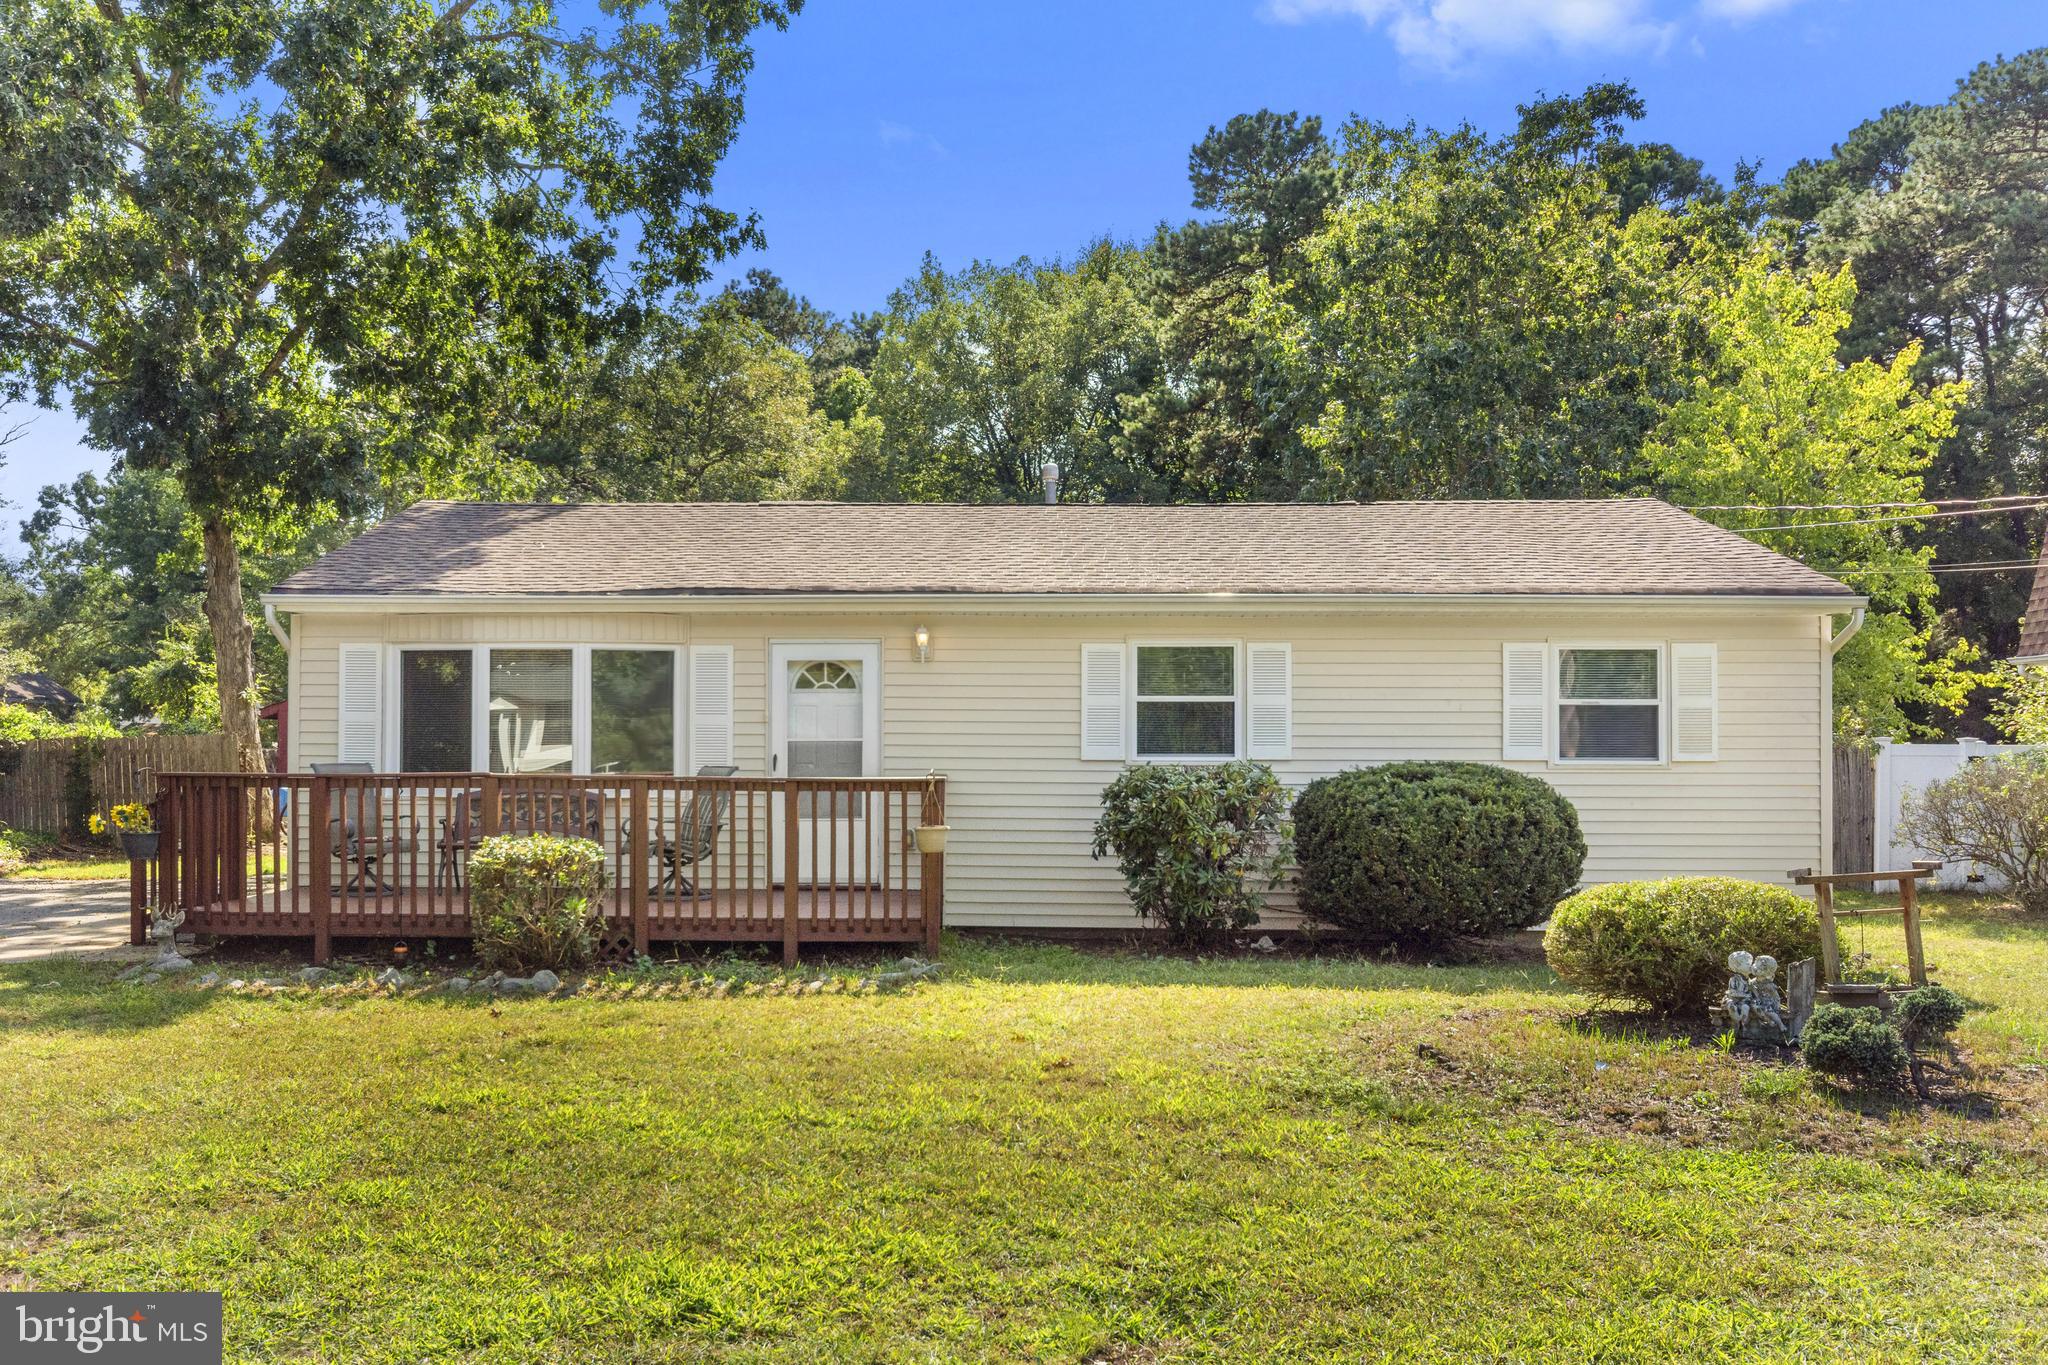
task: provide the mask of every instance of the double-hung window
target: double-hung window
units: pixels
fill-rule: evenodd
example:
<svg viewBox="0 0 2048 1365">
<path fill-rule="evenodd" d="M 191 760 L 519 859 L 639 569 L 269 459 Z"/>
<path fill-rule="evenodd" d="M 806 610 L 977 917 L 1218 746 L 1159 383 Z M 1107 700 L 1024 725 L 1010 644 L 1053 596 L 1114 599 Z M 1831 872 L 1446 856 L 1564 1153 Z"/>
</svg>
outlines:
<svg viewBox="0 0 2048 1365">
<path fill-rule="evenodd" d="M 1637 647 L 1559 647 L 1556 651 L 1556 711 L 1557 759 L 1562 762 L 1661 762 L 1663 758 L 1664 712 L 1662 648 L 1655 646 Z"/>
<path fill-rule="evenodd" d="M 1139 644 L 1133 648 L 1134 757 L 1141 759 L 1230 759 L 1238 752 L 1239 718 L 1237 647 L 1232 644 Z"/>
</svg>

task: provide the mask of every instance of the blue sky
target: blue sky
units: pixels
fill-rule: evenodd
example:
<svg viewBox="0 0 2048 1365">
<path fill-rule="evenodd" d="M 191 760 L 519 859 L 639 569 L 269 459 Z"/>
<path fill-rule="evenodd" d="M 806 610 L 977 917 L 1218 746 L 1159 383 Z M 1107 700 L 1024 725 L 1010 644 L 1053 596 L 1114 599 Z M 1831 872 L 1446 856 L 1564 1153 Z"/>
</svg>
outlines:
<svg viewBox="0 0 2048 1365">
<path fill-rule="evenodd" d="M 1821 155 L 1855 123 L 1898 101 L 1940 102 L 1974 63 L 2048 42 L 2039 0 L 1583 0 L 1033 0 L 811 0 L 787 33 L 761 36 L 746 125 L 720 176 L 719 201 L 760 213 L 770 245 L 723 275 L 765 264 L 819 304 L 839 312 L 877 307 L 930 249 L 948 264 L 1067 254 L 1099 235 L 1134 237 L 1187 214 L 1186 150 L 1210 125 L 1259 106 L 1446 126 L 1464 120 L 1499 130 L 1522 100 L 1611 78 L 1633 81 L 1650 106 L 1642 134 L 1675 143 L 1725 177 L 1739 159 L 1759 160 L 1768 179 L 1802 157 Z M 40 486 L 106 463 L 81 445 L 69 416 L 24 409 L 0 415 L 0 426 L 29 420 L 0 473 L 0 552 Z"/>
</svg>

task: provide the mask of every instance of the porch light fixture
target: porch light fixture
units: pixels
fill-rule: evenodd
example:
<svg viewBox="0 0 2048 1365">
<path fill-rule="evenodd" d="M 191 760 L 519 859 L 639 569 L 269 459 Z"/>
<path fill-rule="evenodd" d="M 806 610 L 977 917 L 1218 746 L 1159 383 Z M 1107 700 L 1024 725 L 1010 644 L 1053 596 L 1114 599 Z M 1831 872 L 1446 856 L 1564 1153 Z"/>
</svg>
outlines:
<svg viewBox="0 0 2048 1365">
<path fill-rule="evenodd" d="M 930 631 L 924 624 L 918 624 L 913 631 L 913 639 L 918 661 L 922 663 L 929 663 L 931 655 Z"/>
</svg>

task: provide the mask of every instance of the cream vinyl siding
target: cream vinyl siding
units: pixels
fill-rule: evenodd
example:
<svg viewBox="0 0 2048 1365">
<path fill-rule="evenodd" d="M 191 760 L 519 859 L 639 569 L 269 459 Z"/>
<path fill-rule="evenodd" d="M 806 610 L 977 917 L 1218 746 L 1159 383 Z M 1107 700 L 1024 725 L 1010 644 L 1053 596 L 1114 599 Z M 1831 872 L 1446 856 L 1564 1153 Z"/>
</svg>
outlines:
<svg viewBox="0 0 2048 1365">
<path fill-rule="evenodd" d="M 1113 863 L 1088 854 L 1100 791 L 1121 765 L 1080 757 L 1082 646 L 1144 639 L 1195 638 L 1290 646 L 1292 756 L 1273 765 L 1293 786 L 1363 763 L 1428 757 L 1502 763 L 1504 650 L 1509 643 L 1648 640 L 1716 646 L 1717 749 L 1712 761 L 1608 766 L 1527 759 L 1506 764 L 1549 780 L 1577 805 L 1589 845 L 1588 882 L 1709 872 L 1783 883 L 1787 868 L 1824 865 L 1827 654 L 1822 616 L 1749 607 L 1533 607 L 1511 612 L 1330 611 L 1321 613 L 1081 615 L 899 613 L 886 616 L 644 613 L 295 614 L 294 768 L 331 758 L 336 744 L 338 647 L 344 643 L 729 644 L 734 647 L 734 760 L 745 774 L 765 773 L 768 732 L 767 654 L 770 640 L 879 640 L 882 645 L 882 770 L 891 775 L 948 774 L 947 920 L 954 925 L 1125 930 L 1137 927 Z M 932 660 L 916 663 L 910 632 L 919 622 L 931 628 Z"/>
</svg>

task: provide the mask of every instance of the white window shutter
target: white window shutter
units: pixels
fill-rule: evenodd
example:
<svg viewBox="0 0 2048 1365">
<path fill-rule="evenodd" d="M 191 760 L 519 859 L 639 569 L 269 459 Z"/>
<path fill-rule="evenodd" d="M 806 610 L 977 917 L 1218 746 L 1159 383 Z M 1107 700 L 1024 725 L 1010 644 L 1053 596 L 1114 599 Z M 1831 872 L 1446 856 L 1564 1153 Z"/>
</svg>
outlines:
<svg viewBox="0 0 2048 1365">
<path fill-rule="evenodd" d="M 1546 646 L 1540 643 L 1506 643 L 1503 648 L 1503 759 L 1543 760 L 1548 756 L 1546 743 L 1548 699 Z"/>
<path fill-rule="evenodd" d="M 1671 649 L 1672 665 L 1672 761 L 1709 761 L 1717 758 L 1718 741 L 1717 646 L 1713 644 L 1674 644 Z"/>
<path fill-rule="evenodd" d="M 1126 753 L 1124 730 L 1125 711 L 1124 688 L 1125 646 L 1119 643 L 1081 645 L 1081 757 L 1085 760 L 1122 760 Z"/>
<path fill-rule="evenodd" d="M 711 765 L 726 766 L 735 764 L 733 663 L 735 654 L 731 645 L 698 645 L 690 648 L 689 713 L 689 761 L 695 770 Z"/>
<path fill-rule="evenodd" d="M 1254 759 L 1277 760 L 1291 758 L 1291 644 L 1247 644 L 1247 757 Z"/>
<path fill-rule="evenodd" d="M 380 768 L 382 649 L 376 644 L 351 644 L 338 647 L 338 728 L 336 757 L 339 762 L 362 762 Z"/>
</svg>

